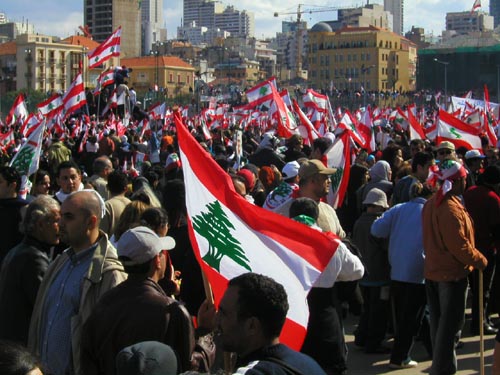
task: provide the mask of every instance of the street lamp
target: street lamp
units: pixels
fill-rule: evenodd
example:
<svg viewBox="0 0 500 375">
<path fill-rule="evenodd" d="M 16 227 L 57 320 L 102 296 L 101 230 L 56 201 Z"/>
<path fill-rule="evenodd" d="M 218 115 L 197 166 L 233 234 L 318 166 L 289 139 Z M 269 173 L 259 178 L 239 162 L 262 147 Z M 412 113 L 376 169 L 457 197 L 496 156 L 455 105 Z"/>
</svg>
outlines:
<svg viewBox="0 0 500 375">
<path fill-rule="evenodd" d="M 366 109 L 366 89 L 367 91 L 366 83 L 367 83 L 366 79 L 366 75 L 367 73 L 370 74 L 370 69 L 376 67 L 376 65 L 371 65 L 367 67 L 362 66 L 361 70 L 363 74 L 363 82 L 364 80 L 363 87 L 363 105 Z"/>
<path fill-rule="evenodd" d="M 444 78 L 445 102 L 445 109 L 446 111 L 447 101 L 447 66 L 451 63 L 449 62 L 440 60 L 436 58 L 434 58 L 433 61 L 440 64 L 444 66 Z"/>
</svg>

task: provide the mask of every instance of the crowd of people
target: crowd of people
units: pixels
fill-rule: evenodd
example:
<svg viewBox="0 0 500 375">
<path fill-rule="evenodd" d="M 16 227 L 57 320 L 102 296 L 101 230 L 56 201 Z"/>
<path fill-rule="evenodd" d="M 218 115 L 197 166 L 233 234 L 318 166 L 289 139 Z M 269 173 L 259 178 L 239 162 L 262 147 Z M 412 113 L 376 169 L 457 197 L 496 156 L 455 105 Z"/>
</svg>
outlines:
<svg viewBox="0 0 500 375">
<path fill-rule="evenodd" d="M 385 130 L 384 142 L 373 153 L 358 148 L 352 165 L 344 201 L 335 209 L 326 201 L 336 169 L 326 167 L 327 152 L 336 138 L 331 132 L 307 145 L 299 134 L 285 139 L 255 127 L 243 131 L 243 155 L 237 157 L 230 141 L 233 129 L 214 129 L 208 138 L 201 127 L 191 127 L 191 133 L 231 178 L 234 191 L 250 202 L 326 233 L 334 241 L 341 239 L 331 267 L 324 272 L 335 275 L 333 284 L 320 276 L 307 297 L 311 316 L 301 354 L 280 343 L 279 338 L 289 306 L 286 289 L 269 277 L 248 272 L 232 279 L 218 307 L 205 295 L 202 273 L 189 238 L 184 182 L 174 126 L 150 130 L 144 137 L 129 128 L 120 138 L 115 131 L 93 123 L 94 135 L 86 140 L 53 132 L 45 139 L 38 171 L 30 177 L 32 187 L 27 197 L 21 197 L 21 176 L 13 167 L 0 166 L 0 374 L 177 374 L 229 370 L 221 352 L 234 352 L 232 370 L 240 374 L 317 374 L 340 375 L 349 373 L 344 330 L 345 310 L 359 317 L 354 343 L 368 353 L 387 353 L 389 368 L 402 369 L 418 366 L 411 356 L 414 339 L 420 337 L 432 361 L 431 375 L 455 374 L 457 370 L 456 348 L 462 335 L 497 334 L 500 309 L 500 273 L 495 273 L 500 245 L 500 164 L 498 149 L 485 144 L 483 150 L 464 150 L 447 141 L 437 145 Z M 470 333 L 463 332 L 468 288 L 472 294 Z M 71 134 L 74 121 L 68 121 L 66 135 Z M 389 336 L 395 337 L 392 348 L 386 345 Z"/>
</svg>

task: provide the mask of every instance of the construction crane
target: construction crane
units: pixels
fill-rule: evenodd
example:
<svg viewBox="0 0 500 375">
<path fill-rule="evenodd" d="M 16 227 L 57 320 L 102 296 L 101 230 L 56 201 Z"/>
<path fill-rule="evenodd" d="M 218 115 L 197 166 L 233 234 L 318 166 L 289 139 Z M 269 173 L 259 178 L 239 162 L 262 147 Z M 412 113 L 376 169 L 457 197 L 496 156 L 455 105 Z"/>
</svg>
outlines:
<svg viewBox="0 0 500 375">
<path fill-rule="evenodd" d="M 310 14 L 315 13 L 337 11 L 341 9 L 355 8 L 357 6 L 339 6 L 335 7 L 319 6 L 316 8 L 302 10 L 302 6 L 306 5 L 308 4 L 298 4 L 296 12 L 274 12 L 274 17 L 284 16 L 289 15 L 296 15 L 296 20 L 297 24 L 296 31 L 296 36 L 297 40 L 296 44 L 297 48 L 296 61 L 296 77 L 302 78 L 302 45 L 303 41 L 302 34 L 302 27 L 301 23 L 302 19 L 302 15 L 305 13 Z"/>
</svg>

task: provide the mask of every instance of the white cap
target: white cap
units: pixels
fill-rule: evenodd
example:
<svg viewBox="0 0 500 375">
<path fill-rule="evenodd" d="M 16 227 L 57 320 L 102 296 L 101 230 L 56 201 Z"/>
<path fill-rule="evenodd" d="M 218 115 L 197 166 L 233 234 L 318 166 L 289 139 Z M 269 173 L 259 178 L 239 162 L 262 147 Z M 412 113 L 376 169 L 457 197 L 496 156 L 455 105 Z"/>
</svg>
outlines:
<svg viewBox="0 0 500 375">
<path fill-rule="evenodd" d="M 470 150 L 465 153 L 465 159 L 470 160 L 468 159 L 478 158 L 482 159 L 486 157 L 485 156 L 481 154 L 478 150 Z"/>
<path fill-rule="evenodd" d="M 299 163 L 296 161 L 293 161 L 286 163 L 282 170 L 282 175 L 284 179 L 287 179 L 292 178 L 297 176 L 299 171 L 300 167 Z"/>
<path fill-rule="evenodd" d="M 131 261 L 125 260 L 121 262 L 127 266 L 137 265 L 145 263 L 157 256 L 162 250 L 170 250 L 174 248 L 176 244 L 174 239 L 168 236 L 164 237 L 160 237 L 153 231 L 149 228 L 144 226 L 140 226 L 126 231 L 120 238 L 117 244 L 117 248 L 119 257 L 127 257 Z"/>
</svg>

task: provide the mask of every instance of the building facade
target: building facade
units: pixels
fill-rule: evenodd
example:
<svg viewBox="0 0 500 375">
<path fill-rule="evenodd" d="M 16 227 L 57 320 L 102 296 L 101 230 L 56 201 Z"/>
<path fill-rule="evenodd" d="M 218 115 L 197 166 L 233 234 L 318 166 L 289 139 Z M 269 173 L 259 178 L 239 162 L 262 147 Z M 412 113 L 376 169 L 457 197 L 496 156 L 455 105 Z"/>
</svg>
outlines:
<svg viewBox="0 0 500 375">
<path fill-rule="evenodd" d="M 500 26 L 500 0 L 490 0 L 489 3 L 489 13 L 494 19 L 494 25 L 495 29 L 499 24 Z"/>
<path fill-rule="evenodd" d="M 83 77 L 85 86 L 92 86 L 100 73 L 100 68 L 87 71 L 88 61 L 86 54 L 89 50 L 97 47 L 98 43 L 82 36 L 72 37 L 62 40 L 56 41 L 50 36 L 35 34 L 23 34 L 16 39 L 16 90 L 27 89 L 27 91 L 33 90 L 45 92 L 65 91 L 80 71 L 80 65 L 85 73 Z"/>
<path fill-rule="evenodd" d="M 339 9 L 336 23 L 338 23 L 339 28 L 347 26 L 354 27 L 363 27 L 374 26 L 391 30 L 393 30 L 393 14 L 385 10 L 383 6 L 376 4 L 368 4 L 363 7 L 347 9 Z"/>
<path fill-rule="evenodd" d="M 384 9 L 389 12 L 393 14 L 393 26 L 392 31 L 397 34 L 403 35 L 404 27 L 404 0 L 384 0 Z"/>
<path fill-rule="evenodd" d="M 252 12 L 240 11 L 231 6 L 227 6 L 221 13 L 215 13 L 215 28 L 230 32 L 231 36 L 247 38 L 250 38 L 254 36 L 255 26 L 254 14 Z"/>
<path fill-rule="evenodd" d="M 166 29 L 163 28 L 163 0 L 142 0 L 141 5 L 141 16 L 142 42 L 141 40 L 142 48 L 142 54 L 145 55 L 149 54 L 153 44 L 166 40 Z"/>
<path fill-rule="evenodd" d="M 223 12 L 223 5 L 219 2 L 212 0 L 183 0 L 183 25 L 192 25 L 193 21 L 195 26 L 199 26 L 206 27 L 210 29 L 215 28 L 215 14 Z"/>
<path fill-rule="evenodd" d="M 446 14 L 446 31 L 454 31 L 458 34 L 467 34 L 471 32 L 493 30 L 494 26 L 494 18 L 482 11 L 476 12 L 464 11 L 466 12 L 451 12 Z"/>
<path fill-rule="evenodd" d="M 326 23 L 320 23 L 313 26 L 308 35 L 308 63 L 309 67 L 308 76 L 309 81 L 314 88 L 321 89 L 327 89 L 332 86 L 340 90 L 357 91 L 368 90 L 366 91 L 396 90 L 401 92 L 415 89 L 416 69 L 416 45 L 402 36 L 388 30 L 377 28 L 373 26 L 362 28 L 344 28 L 335 32 Z"/>
<path fill-rule="evenodd" d="M 448 40 L 444 40 L 440 43 L 418 51 L 418 68 L 417 73 L 418 81 L 418 89 L 426 89 L 444 92 L 446 87 L 447 95 L 460 96 L 471 90 L 482 96 L 485 83 L 492 97 L 498 98 L 500 91 L 500 33 L 494 31 L 483 33 L 473 33 L 466 35 L 460 35 Z"/>
<path fill-rule="evenodd" d="M 121 64 L 133 69 L 128 80 L 129 87 L 133 87 L 138 92 L 146 92 L 150 90 L 154 90 L 155 85 L 165 98 L 172 98 L 192 92 L 194 85 L 195 68 L 178 57 L 174 56 L 163 56 L 150 56 L 131 58 L 125 58 L 121 59 Z"/>
<path fill-rule="evenodd" d="M 121 44 L 120 51 L 122 57 L 127 57 L 138 56 L 142 53 L 141 42 L 141 1 L 137 0 L 84 0 L 84 24 L 88 26 L 91 35 L 94 40 L 100 43 L 107 39 L 112 33 L 115 30 L 120 26 L 122 27 Z"/>
</svg>

